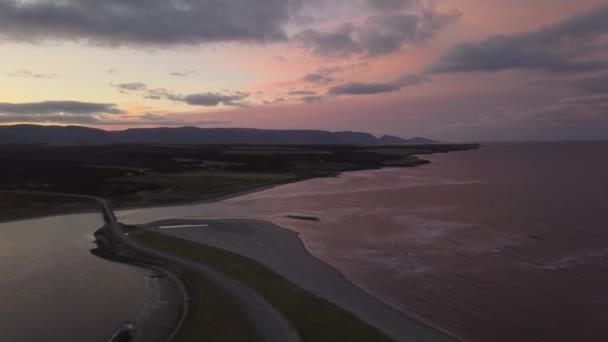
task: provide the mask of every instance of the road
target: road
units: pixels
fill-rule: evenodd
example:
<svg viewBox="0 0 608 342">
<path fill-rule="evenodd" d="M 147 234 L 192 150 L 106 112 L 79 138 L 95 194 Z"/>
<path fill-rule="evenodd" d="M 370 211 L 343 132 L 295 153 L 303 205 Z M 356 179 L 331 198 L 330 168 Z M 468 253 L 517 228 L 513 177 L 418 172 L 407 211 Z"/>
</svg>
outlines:
<svg viewBox="0 0 608 342">
<path fill-rule="evenodd" d="M 105 219 L 116 238 L 126 245 L 141 252 L 176 263 L 188 269 L 198 273 L 216 285 L 227 291 L 231 296 L 239 301 L 245 308 L 250 318 L 254 323 L 258 332 L 265 341 L 272 342 L 300 342 L 299 337 L 282 315 L 254 291 L 232 279 L 203 264 L 184 258 L 179 257 L 166 253 L 158 251 L 142 244 L 130 238 L 126 234 L 107 201 L 101 198 L 95 198 L 99 203 Z"/>
<path fill-rule="evenodd" d="M 271 342 L 300 342 L 299 336 L 282 315 L 271 305 L 253 290 L 203 264 L 156 250 L 138 242 L 128 236 L 117 219 L 107 200 L 98 197 L 63 193 L 54 193 L 59 195 L 91 199 L 97 201 L 106 223 L 115 237 L 121 242 L 137 251 L 175 263 L 191 271 L 196 272 L 224 290 L 241 304 L 256 327 L 257 332 L 264 341 Z M 15 193 L 40 193 L 38 192 L 14 191 L 9 191 Z"/>
</svg>

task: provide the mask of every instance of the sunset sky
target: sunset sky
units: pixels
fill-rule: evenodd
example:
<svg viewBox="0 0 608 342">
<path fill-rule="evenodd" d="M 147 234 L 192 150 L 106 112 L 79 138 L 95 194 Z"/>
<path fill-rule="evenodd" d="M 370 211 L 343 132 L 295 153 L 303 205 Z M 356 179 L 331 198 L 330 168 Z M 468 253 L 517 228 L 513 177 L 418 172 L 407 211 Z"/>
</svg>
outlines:
<svg viewBox="0 0 608 342">
<path fill-rule="evenodd" d="M 350 130 L 407 137 L 418 136 L 457 141 L 484 140 L 577 139 L 608 139 L 608 1 L 604 0 L 171 0 L 0 0 L 0 124 L 31 123 L 90 126 L 113 130 L 134 127 L 178 126 Z"/>
</svg>

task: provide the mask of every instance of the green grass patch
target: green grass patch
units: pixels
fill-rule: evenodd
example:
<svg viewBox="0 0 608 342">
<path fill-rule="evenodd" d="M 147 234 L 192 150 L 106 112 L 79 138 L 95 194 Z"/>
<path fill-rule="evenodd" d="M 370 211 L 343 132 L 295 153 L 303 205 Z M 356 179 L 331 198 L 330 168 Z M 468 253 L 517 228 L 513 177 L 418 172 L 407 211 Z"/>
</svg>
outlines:
<svg viewBox="0 0 608 342">
<path fill-rule="evenodd" d="M 137 194 L 138 204 L 175 203 L 181 203 L 202 200 L 253 189 L 274 184 L 285 182 L 295 177 L 289 174 L 232 172 L 218 170 L 220 171 L 203 171 L 172 173 L 150 173 L 137 177 L 131 178 L 133 181 L 157 185 L 163 189 L 159 190 L 141 192 Z"/>
<path fill-rule="evenodd" d="M 261 295 L 285 317 L 297 331 L 304 342 L 324 342 L 347 341 L 356 342 L 391 341 L 375 328 L 362 321 L 353 315 L 326 301 L 296 286 L 268 268 L 248 258 L 223 250 L 153 232 L 146 231 L 135 236 L 139 241 L 153 248 L 182 257 L 203 263 L 251 288 Z"/>
<path fill-rule="evenodd" d="M 129 260 L 136 260 L 159 265 L 175 272 L 186 289 L 188 296 L 187 314 L 183 323 L 172 342 L 197 342 L 201 341 L 214 342 L 262 342 L 254 324 L 248 316 L 242 305 L 235 300 L 230 294 L 195 272 L 185 270 L 174 264 L 136 251 L 122 243 L 117 243 L 112 251 L 121 257 L 125 257 Z M 148 233 L 136 226 L 128 225 L 123 225 L 123 229 L 128 232 L 131 237 L 140 240 Z"/>
<path fill-rule="evenodd" d="M 190 296 L 188 314 L 179 332 L 173 341 L 178 342 L 197 342 L 201 341 L 216 342 L 229 342 L 248 341 L 255 342 L 263 340 L 258 336 L 254 325 L 247 315 L 242 306 L 227 293 L 204 278 L 192 272 L 184 272 L 180 277 L 184 283 Z"/>
</svg>

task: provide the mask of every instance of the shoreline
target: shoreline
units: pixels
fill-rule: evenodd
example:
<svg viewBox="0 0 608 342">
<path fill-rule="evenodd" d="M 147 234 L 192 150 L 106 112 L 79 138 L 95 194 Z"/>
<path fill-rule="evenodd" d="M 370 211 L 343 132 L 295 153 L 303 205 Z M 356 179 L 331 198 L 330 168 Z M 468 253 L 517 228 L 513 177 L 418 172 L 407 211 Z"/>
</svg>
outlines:
<svg viewBox="0 0 608 342">
<path fill-rule="evenodd" d="M 170 203 L 153 205 L 131 206 L 120 206 L 115 211 L 162 208 L 173 208 L 185 206 L 208 204 L 239 197 L 285 185 L 314 179 L 333 178 L 338 177 L 345 173 L 362 171 L 379 170 L 390 168 L 419 167 L 432 162 L 420 158 L 418 164 L 407 166 L 392 166 L 352 170 L 346 170 L 320 176 L 302 177 L 257 187 L 251 189 L 227 194 L 194 202 Z M 274 226 L 278 230 L 294 235 L 310 258 L 330 269 L 339 276 L 344 283 L 362 293 L 371 301 L 376 301 L 386 308 L 406 317 L 416 324 L 430 328 L 451 339 L 459 341 L 466 341 L 458 337 L 412 312 L 397 308 L 383 301 L 354 284 L 337 269 L 326 262 L 316 257 L 309 252 L 304 243 L 300 238 L 298 233 L 289 229 L 276 225 L 271 222 L 259 220 L 244 219 L 245 223 L 260 222 Z M 52 217 L 67 216 L 98 212 L 98 209 L 92 209 L 53 214 L 48 214 L 12 220 L 4 220 L 0 223 L 31 220 Z M 184 304 L 187 305 L 189 295 L 182 280 L 176 275 L 153 262 L 145 269 L 163 269 L 171 275 L 171 279 L 181 291 Z M 374 323 L 349 309 L 342 304 L 329 300 L 334 304 L 356 316 L 394 338 L 395 333 L 389 333 L 384 329 L 380 328 L 378 322 Z M 187 317 L 187 311 L 185 306 L 179 324 L 173 331 L 167 342 L 178 333 L 181 326 Z M 137 260 L 133 262 L 117 261 L 136 267 L 142 267 Z M 321 298 L 328 299 L 322 291 L 311 291 Z M 274 268 L 266 262 L 251 258 L 272 269 Z M 301 282 L 293 281 L 297 285 L 308 290 L 307 286 L 302 286 Z M 17 191 L 1 191 L 5 192 L 19 192 Z M 230 250 L 225 248 L 219 247 L 223 249 Z M 152 223 L 144 223 L 148 225 Z"/>
<path fill-rule="evenodd" d="M 146 302 L 136 317 L 126 322 L 112 334 L 107 342 L 121 341 L 125 338 L 130 342 L 169 342 L 178 334 L 188 315 L 190 296 L 184 281 L 176 271 L 168 264 L 163 264 L 163 260 L 156 260 L 137 253 L 130 249 L 126 253 L 116 251 L 115 247 L 106 243 L 107 232 L 102 227 L 94 235 L 97 248 L 92 250 L 92 254 L 107 261 L 122 264 L 149 272 L 145 278 L 147 298 Z M 170 328 L 165 325 L 166 321 L 170 322 Z M 130 255 L 133 251 L 136 255 Z"/>
<path fill-rule="evenodd" d="M 140 224 L 144 229 L 229 251 L 254 260 L 285 277 L 296 285 L 339 307 L 378 329 L 396 341 L 422 340 L 427 341 L 466 341 L 466 340 L 414 313 L 394 307 L 361 288 L 351 281 L 335 267 L 313 255 L 307 248 L 297 232 L 263 220 L 231 218 L 224 219 L 167 219 Z M 205 223 L 210 226 L 204 229 L 190 228 L 163 230 L 157 227 L 167 224 L 183 224 L 186 223 Z"/>
</svg>

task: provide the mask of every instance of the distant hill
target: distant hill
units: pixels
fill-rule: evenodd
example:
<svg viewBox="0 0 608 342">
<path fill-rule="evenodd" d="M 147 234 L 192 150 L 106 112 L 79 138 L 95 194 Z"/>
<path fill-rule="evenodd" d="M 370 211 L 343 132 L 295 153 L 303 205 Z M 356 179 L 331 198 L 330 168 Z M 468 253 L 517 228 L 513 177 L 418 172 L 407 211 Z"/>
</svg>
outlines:
<svg viewBox="0 0 608 342">
<path fill-rule="evenodd" d="M 431 140 L 425 138 L 417 137 L 410 139 L 405 140 L 401 138 L 393 136 L 385 135 L 378 139 L 378 144 L 435 144 L 440 143 L 437 141 Z"/>
<path fill-rule="evenodd" d="M 316 144 L 337 145 L 407 144 L 433 143 L 433 141 L 421 138 L 405 140 L 398 137 L 388 136 L 377 138 L 369 133 L 355 132 L 332 132 L 320 130 L 270 130 L 235 128 L 203 128 L 193 127 L 129 129 L 121 131 L 109 131 L 79 126 L 50 126 L 28 125 L 15 125 L 11 126 L 0 126 L 0 144 L 113 144 L 136 143 L 177 144 L 278 144 L 311 145 Z"/>
<path fill-rule="evenodd" d="M 404 140 L 403 143 L 408 144 L 435 144 L 440 143 L 437 141 L 420 137 L 415 137 L 415 138 Z"/>
</svg>

